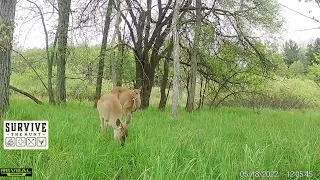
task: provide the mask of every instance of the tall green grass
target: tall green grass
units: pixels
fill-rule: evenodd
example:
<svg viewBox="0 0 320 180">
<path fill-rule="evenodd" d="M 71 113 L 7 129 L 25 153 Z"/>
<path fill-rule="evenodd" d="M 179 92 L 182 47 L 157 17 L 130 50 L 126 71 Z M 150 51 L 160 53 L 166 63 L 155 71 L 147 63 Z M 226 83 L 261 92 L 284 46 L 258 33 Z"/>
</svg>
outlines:
<svg viewBox="0 0 320 180">
<path fill-rule="evenodd" d="M 240 179 L 240 171 L 279 171 L 278 179 L 287 179 L 286 171 L 313 171 L 313 179 L 319 178 L 320 168 L 320 112 L 310 111 L 285 111 L 263 110 L 259 114 L 249 109 L 233 108 L 222 108 L 214 110 L 205 109 L 189 114 L 181 110 L 177 120 L 173 122 L 169 108 L 162 113 L 153 107 L 136 113 L 129 127 L 129 136 L 125 145 L 122 149 L 113 139 L 112 128 L 104 135 L 99 132 L 99 119 L 96 111 L 88 104 L 79 104 L 70 102 L 66 107 L 57 107 L 46 105 L 36 105 L 29 101 L 16 100 L 11 103 L 11 108 L 5 119 L 21 120 L 49 120 L 49 150 L 4 150 L 0 147 L 0 167 L 32 167 L 34 179 L 158 179 Z M 0 128 L 0 134 L 1 144 L 3 144 L 3 128 Z"/>
</svg>

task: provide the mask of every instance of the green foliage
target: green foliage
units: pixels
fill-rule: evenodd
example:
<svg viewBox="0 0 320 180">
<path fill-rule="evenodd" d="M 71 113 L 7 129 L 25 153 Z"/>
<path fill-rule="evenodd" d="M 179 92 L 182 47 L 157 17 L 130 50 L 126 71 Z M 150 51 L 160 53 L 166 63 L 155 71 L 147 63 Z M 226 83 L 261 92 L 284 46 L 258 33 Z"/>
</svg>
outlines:
<svg viewBox="0 0 320 180">
<path fill-rule="evenodd" d="M 93 109 L 91 104 L 80 104 L 69 102 L 66 107 L 57 107 L 46 105 L 40 106 L 28 101 L 13 100 L 7 119 L 45 119 L 50 121 L 49 149 L 44 151 L 36 150 L 6 151 L 0 148 L 0 162 L 3 167 L 33 167 L 33 178 L 38 179 L 181 179 L 239 179 L 241 171 L 250 171 L 273 170 L 278 172 L 278 179 L 288 179 L 286 171 L 312 171 L 315 177 L 319 169 L 320 160 L 319 123 L 319 111 L 283 111 L 263 110 L 259 115 L 250 109 L 232 108 L 219 108 L 215 110 L 204 109 L 191 114 L 180 110 L 178 121 L 172 121 L 170 111 L 159 112 L 154 106 L 146 110 L 137 112 L 129 126 L 129 136 L 123 148 L 113 140 L 112 128 L 104 135 L 99 132 L 99 120 L 97 111 Z M 3 128 L 0 128 L 0 139 L 3 139 Z"/>
<path fill-rule="evenodd" d="M 276 0 L 250 0 L 242 1 L 232 0 L 223 0 L 219 1 L 219 5 L 223 7 L 223 9 L 233 11 L 240 11 L 238 18 L 238 21 L 240 21 L 241 27 L 243 32 L 251 35 L 253 29 L 258 29 L 261 31 L 265 31 L 269 32 L 274 33 L 278 32 L 282 27 L 282 23 L 280 11 L 280 6 Z"/>
<path fill-rule="evenodd" d="M 77 73 L 84 73 L 82 74 L 91 73 L 87 71 L 89 71 L 96 72 L 97 70 L 96 62 L 98 62 L 98 59 L 100 48 L 101 47 L 97 46 L 90 47 L 86 45 L 78 45 L 80 46 L 73 47 L 69 47 L 68 49 L 69 53 L 67 62 L 67 66 L 72 72 Z M 109 54 L 105 55 L 108 56 Z"/>
<path fill-rule="evenodd" d="M 308 44 L 307 49 L 306 55 L 308 59 L 311 63 L 309 64 L 318 64 L 320 63 L 317 59 L 317 55 L 318 57 L 320 54 L 320 38 L 318 38 L 312 43 Z"/>
<path fill-rule="evenodd" d="M 269 97 L 270 101 L 270 105 L 274 108 L 287 109 L 291 109 L 291 108 L 295 109 L 320 108 L 320 90 L 318 86 L 312 81 L 308 80 L 294 79 L 289 79 L 279 78 L 275 81 L 267 81 L 265 85 L 265 94 Z"/>
<path fill-rule="evenodd" d="M 224 44 L 219 50 L 219 56 L 211 56 L 207 55 L 205 70 L 209 74 L 213 72 L 212 77 L 212 83 L 209 83 L 209 86 L 207 90 L 208 98 L 206 98 L 206 103 L 210 106 L 216 106 L 223 101 L 227 101 L 227 98 L 246 96 L 245 93 L 250 93 L 259 92 L 266 78 L 272 77 L 273 75 L 282 73 L 285 77 L 287 73 L 285 68 L 287 68 L 275 46 L 271 45 L 263 45 L 262 43 L 256 42 L 256 48 L 260 52 L 261 56 L 251 53 L 237 44 L 230 42 Z"/>
<path fill-rule="evenodd" d="M 32 71 L 26 71 L 22 73 L 24 74 L 13 73 L 12 72 L 10 85 L 11 85 L 18 88 L 23 90 L 37 97 L 42 98 L 40 97 L 45 97 L 47 96 L 47 92 L 46 90 L 39 79 L 38 78 Z M 40 77 L 42 78 L 42 79 L 46 84 L 47 80 L 44 75 Z"/>
<path fill-rule="evenodd" d="M 300 62 L 302 61 L 297 61 L 293 62 L 289 68 L 290 72 L 295 76 L 299 76 L 304 74 L 305 70 L 305 69 L 302 63 Z"/>
<path fill-rule="evenodd" d="M 300 49 L 297 43 L 292 40 L 288 40 L 290 41 L 286 41 L 284 46 L 283 47 L 284 61 L 285 59 L 286 64 L 289 66 L 295 62 L 296 61 L 300 60 L 302 58 L 302 54 L 300 54 Z"/>
<path fill-rule="evenodd" d="M 296 78 L 289 79 L 285 78 L 277 78 L 274 80 L 268 80 L 264 82 L 260 91 L 253 94 L 249 93 L 245 93 L 240 96 L 236 96 L 231 98 L 227 101 L 222 104 L 228 106 L 238 106 L 258 108 L 288 109 L 306 109 L 310 108 L 312 109 L 316 109 L 320 108 L 320 89 L 314 81 L 310 80 L 304 80 Z"/>
<path fill-rule="evenodd" d="M 19 54 L 13 53 L 12 61 L 13 73 L 23 74 L 24 73 L 30 70 L 31 71 L 32 70 L 30 66 L 30 65 L 36 69 L 39 73 L 40 74 L 46 75 L 47 67 L 47 58 L 45 50 L 41 49 L 29 49 L 29 50 L 22 52 L 21 53 L 23 57 L 22 58 Z"/>
<path fill-rule="evenodd" d="M 98 46 L 91 47 L 84 45 L 73 47 L 69 47 L 66 68 L 66 84 L 68 99 L 86 100 L 92 100 L 95 88 L 97 69 L 97 64 L 100 51 L 100 47 Z M 13 54 L 12 64 L 13 70 L 11 78 L 11 84 L 32 94 L 38 97 L 46 97 L 48 93 L 30 66 L 34 68 L 47 86 L 47 57 L 45 49 L 30 49 L 21 53 L 26 59 L 26 60 L 17 54 Z M 125 52 L 123 57 L 117 57 L 118 53 L 118 49 L 115 49 L 116 59 L 121 58 L 122 75 L 123 81 L 125 84 L 130 82 L 135 76 L 135 63 L 133 60 L 133 55 L 130 51 Z M 110 89 L 111 70 L 110 63 L 110 51 L 107 51 L 105 62 L 104 80 L 105 86 L 102 92 L 108 92 Z M 56 73 L 56 68 L 54 65 L 53 72 L 53 83 L 55 83 Z M 55 89 L 55 84 L 52 85 Z"/>
<path fill-rule="evenodd" d="M 284 77 L 288 77 L 290 73 L 289 69 L 287 65 L 280 54 L 278 53 L 272 53 L 274 56 L 275 57 L 273 61 L 274 67 L 274 68 L 271 73 L 273 73 L 277 76 Z"/>
<path fill-rule="evenodd" d="M 90 100 L 88 101 L 93 101 L 95 96 L 96 86 L 96 82 L 95 80 L 83 79 L 75 79 L 71 80 L 67 80 L 67 85 L 66 83 L 67 91 L 67 98 L 71 100 L 85 101 Z M 103 83 L 102 90 L 102 94 L 105 94 L 109 92 L 112 88 L 112 84 L 109 80 L 105 80 L 104 78 Z"/>
<path fill-rule="evenodd" d="M 320 85 L 320 64 L 314 64 L 313 66 L 309 67 L 308 73 L 307 76 L 309 78 L 315 82 L 319 85 Z"/>
</svg>

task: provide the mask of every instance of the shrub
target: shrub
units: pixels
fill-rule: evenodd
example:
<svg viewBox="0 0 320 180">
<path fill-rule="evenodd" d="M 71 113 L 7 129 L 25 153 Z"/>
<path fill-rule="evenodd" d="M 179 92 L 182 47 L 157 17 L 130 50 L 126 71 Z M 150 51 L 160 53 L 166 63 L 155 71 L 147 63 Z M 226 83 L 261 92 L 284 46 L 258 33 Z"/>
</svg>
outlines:
<svg viewBox="0 0 320 180">
<path fill-rule="evenodd" d="M 293 79 L 280 78 L 275 79 L 277 80 L 267 80 L 265 81 L 261 90 L 254 93 L 242 93 L 235 96 L 231 96 L 220 105 L 227 106 L 237 106 L 259 108 L 287 109 L 299 109 L 320 108 L 320 89 L 314 81 L 310 80 L 306 80 L 291 78 Z"/>
</svg>

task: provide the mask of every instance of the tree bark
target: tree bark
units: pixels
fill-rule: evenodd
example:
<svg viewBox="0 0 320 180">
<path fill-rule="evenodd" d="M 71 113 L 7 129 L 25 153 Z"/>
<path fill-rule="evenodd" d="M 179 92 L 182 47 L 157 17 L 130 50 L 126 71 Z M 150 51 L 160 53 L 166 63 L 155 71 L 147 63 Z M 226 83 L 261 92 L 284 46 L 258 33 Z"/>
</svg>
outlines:
<svg viewBox="0 0 320 180">
<path fill-rule="evenodd" d="M 59 5 L 59 11 L 58 34 L 59 34 L 58 41 L 58 50 L 57 71 L 57 103 L 60 104 L 65 104 L 66 102 L 66 80 L 65 73 L 66 67 L 66 62 L 67 54 L 66 56 L 67 50 L 68 31 L 69 21 L 69 16 L 70 12 L 71 0 L 60 0 L 58 1 Z"/>
<path fill-rule="evenodd" d="M 138 66 L 137 71 L 137 73 L 138 71 L 136 80 L 137 82 L 135 88 L 137 88 L 142 87 L 141 98 L 141 108 L 144 109 L 148 107 L 152 88 L 154 83 L 154 70 L 156 69 L 151 68 L 151 66 L 149 62 L 149 60 L 144 60 L 144 57 L 143 60 L 138 62 L 142 64 L 142 68 L 141 66 Z M 150 57 L 145 57 L 148 58 Z"/>
<path fill-rule="evenodd" d="M 47 57 L 48 67 L 48 88 L 47 88 L 49 99 L 49 103 L 51 104 L 55 104 L 53 88 L 52 81 L 52 70 L 53 62 L 50 56 L 49 45 L 48 32 L 46 26 L 45 21 L 42 10 L 41 9 L 36 3 L 30 0 L 26 0 L 29 2 L 35 5 L 39 12 L 41 19 L 45 36 L 46 53 Z"/>
<path fill-rule="evenodd" d="M 204 89 L 202 95 L 201 100 L 202 98 L 200 107 L 203 107 L 204 101 L 205 96 L 208 83 L 209 83 L 209 79 L 207 78 L 206 77 Z"/>
<path fill-rule="evenodd" d="M 169 63 L 167 59 L 164 62 L 164 71 L 161 83 L 160 92 L 161 94 L 159 106 L 159 109 L 162 110 L 165 108 L 167 100 L 166 91 L 167 84 L 168 80 L 169 70 Z"/>
<path fill-rule="evenodd" d="M 197 58 L 199 42 L 199 37 L 201 22 L 201 8 L 200 10 L 201 4 L 201 0 L 196 0 L 196 9 L 197 7 L 196 14 L 196 20 L 195 35 L 193 48 L 193 52 L 191 56 L 191 71 L 189 84 L 188 91 L 188 95 L 187 106 L 186 110 L 189 112 L 193 112 L 194 110 L 196 85 L 196 81 L 197 65 Z"/>
<path fill-rule="evenodd" d="M 56 47 L 58 39 L 58 29 L 57 29 L 55 34 L 54 41 L 52 46 L 51 55 L 48 60 L 48 91 L 50 92 L 49 95 L 49 103 L 51 104 L 55 104 L 54 92 L 53 87 L 52 80 L 53 76 L 53 72 L 54 60 L 56 56 Z"/>
<path fill-rule="evenodd" d="M 199 110 L 202 106 L 202 105 L 203 98 L 201 98 L 205 96 L 204 95 L 205 89 L 203 88 L 205 88 L 203 84 L 204 78 L 203 76 L 200 76 L 200 87 L 199 102 L 198 108 Z"/>
<path fill-rule="evenodd" d="M 117 85 L 118 73 L 117 62 L 117 58 L 115 58 L 115 49 L 113 49 L 112 48 L 110 57 L 111 65 L 111 76 L 113 87 L 114 89 Z M 114 35 L 113 33 L 112 41 L 110 42 L 115 43 L 117 36 L 118 32 L 119 34 L 119 29 L 121 16 L 119 12 L 117 12 L 115 26 Z M 118 2 L 116 2 L 118 5 L 119 7 L 120 3 Z"/>
<path fill-rule="evenodd" d="M 176 119 L 178 115 L 179 100 L 180 76 L 180 62 L 179 57 L 180 53 L 179 38 L 177 27 L 178 13 L 179 15 L 180 8 L 179 3 L 180 5 L 180 0 L 176 0 L 176 2 L 174 10 L 172 23 L 173 29 L 172 27 L 173 39 L 173 52 L 174 68 L 173 87 L 172 107 L 172 113 L 173 119 Z"/>
<path fill-rule="evenodd" d="M 2 117 L 8 108 L 10 104 L 9 101 L 9 93 L 11 69 L 11 61 L 12 45 L 14 28 L 15 10 L 16 4 L 16 0 L 0 0 L 0 118 Z"/>
<path fill-rule="evenodd" d="M 160 87 L 161 96 L 160 99 L 159 108 L 160 110 L 164 110 L 165 106 L 166 106 L 167 100 L 166 90 L 168 81 L 169 71 L 169 57 L 171 56 L 173 47 L 173 43 L 171 39 L 169 46 L 165 49 L 166 53 L 166 57 L 164 61 L 164 70 L 162 79 Z M 170 84 L 169 87 L 168 89 L 170 89 Z"/>
<path fill-rule="evenodd" d="M 106 50 L 108 33 L 109 33 L 110 20 L 112 12 L 113 2 L 113 0 L 109 0 L 105 18 L 104 28 L 101 46 L 99 58 L 98 67 L 98 72 L 96 84 L 96 90 L 95 97 L 94 108 L 98 107 L 97 106 L 97 102 L 101 96 L 102 83 L 104 66 Z"/>
<path fill-rule="evenodd" d="M 26 96 L 38 104 L 44 104 L 42 102 L 35 97 L 28 93 L 15 87 L 11 86 L 10 85 L 10 89 L 12 89 L 12 90 L 17 92 L 25 96 Z"/>
<path fill-rule="evenodd" d="M 126 4 L 126 10 L 129 14 L 129 17 L 125 15 L 118 7 L 118 9 L 125 23 L 129 30 L 129 32 L 133 46 L 133 50 L 135 55 L 136 71 L 136 82 L 135 87 L 138 88 L 142 85 L 141 100 L 141 108 L 143 109 L 148 107 L 150 98 L 151 91 L 154 83 L 155 70 L 159 63 L 161 55 L 161 48 L 165 42 L 166 38 L 170 32 L 172 21 L 172 17 L 173 13 L 169 10 L 172 5 L 172 0 L 168 0 L 165 4 L 165 6 L 158 4 L 158 8 L 159 16 L 157 22 L 153 22 L 154 20 L 152 17 L 152 0 L 147 0 L 146 5 L 147 9 L 141 7 L 145 5 L 140 2 L 136 1 L 125 0 Z"/>
<path fill-rule="evenodd" d="M 118 47 L 118 51 L 116 63 L 117 68 L 116 77 L 116 86 L 122 86 L 122 81 L 123 65 L 125 54 L 125 46 L 123 45 L 119 45 Z M 120 17 L 118 24 L 115 28 L 116 28 L 117 35 L 118 37 L 118 42 L 122 44 L 123 44 L 123 40 L 125 39 L 125 33 L 124 33 L 123 34 L 123 38 L 122 36 L 120 28 L 120 24 L 122 19 L 121 18 L 121 13 L 117 12 Z M 120 5 L 120 1 L 118 0 L 118 8 Z M 123 31 L 123 32 L 125 32 L 125 25 Z"/>
<path fill-rule="evenodd" d="M 123 45 L 119 45 L 118 49 L 117 62 L 117 78 L 116 82 L 117 86 L 122 86 L 122 77 L 123 69 L 123 65 L 125 54 L 125 46 Z M 118 41 L 122 43 L 121 34 L 120 37 L 118 35 Z"/>
</svg>

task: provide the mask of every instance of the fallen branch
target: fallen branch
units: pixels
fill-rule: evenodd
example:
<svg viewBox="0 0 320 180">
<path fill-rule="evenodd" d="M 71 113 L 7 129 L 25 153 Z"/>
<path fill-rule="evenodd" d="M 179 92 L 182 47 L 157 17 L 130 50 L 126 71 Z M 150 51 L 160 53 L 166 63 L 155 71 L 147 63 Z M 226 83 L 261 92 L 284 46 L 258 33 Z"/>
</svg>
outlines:
<svg viewBox="0 0 320 180">
<path fill-rule="evenodd" d="M 26 58 L 27 57 L 25 57 L 19 52 L 13 49 L 12 50 L 12 51 L 19 55 L 27 64 L 34 72 L 38 78 L 41 82 L 45 89 L 48 91 L 48 88 L 47 87 L 40 76 L 36 70 L 32 65 Z"/>
<path fill-rule="evenodd" d="M 31 99 L 38 104 L 44 104 L 42 102 L 35 97 L 28 93 L 24 91 L 10 85 L 10 89 L 12 89 L 14 91 L 26 96 Z"/>
</svg>

